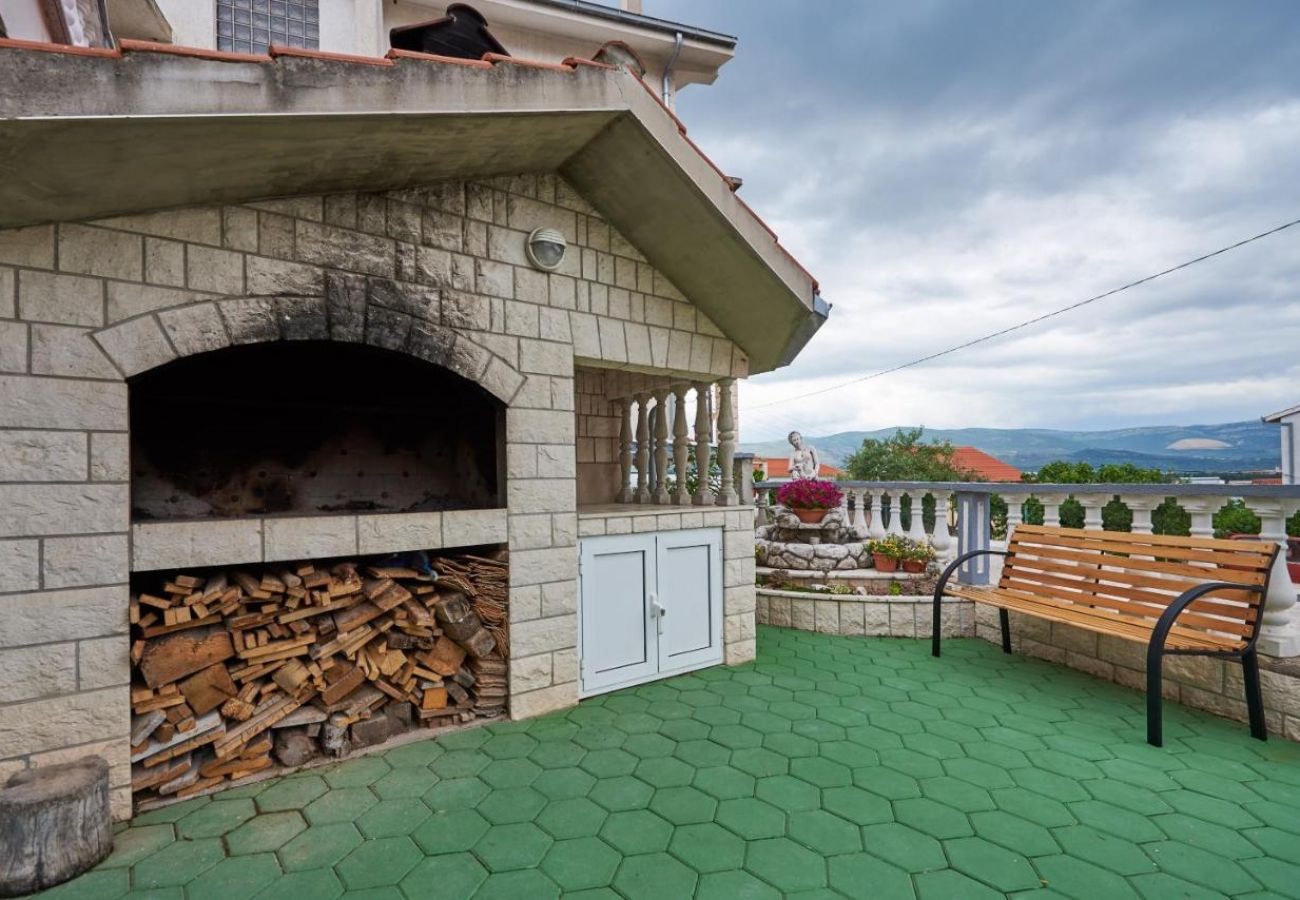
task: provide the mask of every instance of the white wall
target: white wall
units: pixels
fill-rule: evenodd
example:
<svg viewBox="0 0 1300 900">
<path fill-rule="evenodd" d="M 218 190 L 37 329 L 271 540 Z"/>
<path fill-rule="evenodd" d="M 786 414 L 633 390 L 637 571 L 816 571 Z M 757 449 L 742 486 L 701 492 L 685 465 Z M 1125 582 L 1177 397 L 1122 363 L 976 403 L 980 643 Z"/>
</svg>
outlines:
<svg viewBox="0 0 1300 900">
<path fill-rule="evenodd" d="M 1282 479 L 1283 484 L 1295 484 L 1300 483 L 1300 473 L 1297 469 L 1297 464 L 1300 459 L 1300 412 L 1282 419 L 1281 423 L 1281 457 Z"/>
<path fill-rule="evenodd" d="M 39 8 L 38 0 L 0 0 L 0 17 L 3 18 L 9 38 L 48 42 L 50 37 Z"/>
<path fill-rule="evenodd" d="M 171 26 L 173 35 L 172 41 L 175 45 L 211 49 L 216 48 L 215 13 L 215 2 L 211 0 L 156 0 L 157 5 Z"/>
</svg>

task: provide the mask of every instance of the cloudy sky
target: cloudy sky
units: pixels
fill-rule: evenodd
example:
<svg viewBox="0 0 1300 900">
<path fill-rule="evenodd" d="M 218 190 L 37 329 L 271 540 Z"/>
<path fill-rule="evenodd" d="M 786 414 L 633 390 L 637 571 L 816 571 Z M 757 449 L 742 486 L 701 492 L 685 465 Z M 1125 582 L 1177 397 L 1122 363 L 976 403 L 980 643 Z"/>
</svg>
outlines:
<svg viewBox="0 0 1300 900">
<path fill-rule="evenodd" d="M 693 136 L 726 171 L 745 178 L 743 194 L 819 279 L 833 316 L 793 366 L 746 383 L 741 402 L 746 440 L 773 438 L 795 426 L 814 434 L 895 425 L 1093 428 L 1241 421 L 1300 402 L 1300 227 L 1026 331 L 918 368 L 797 402 L 768 404 L 908 361 L 1095 294 L 1300 217 L 1300 27 L 1293 2 L 914 0 L 875 3 L 858 0 L 645 0 L 645 13 L 739 35 L 739 52 L 714 86 L 683 89 L 678 107 Z"/>
</svg>

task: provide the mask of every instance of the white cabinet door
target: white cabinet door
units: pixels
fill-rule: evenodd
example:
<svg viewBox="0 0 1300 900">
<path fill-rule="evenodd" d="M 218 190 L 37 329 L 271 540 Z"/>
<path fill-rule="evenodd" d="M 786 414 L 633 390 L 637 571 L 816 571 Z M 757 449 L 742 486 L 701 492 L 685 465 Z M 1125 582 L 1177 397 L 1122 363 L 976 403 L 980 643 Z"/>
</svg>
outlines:
<svg viewBox="0 0 1300 900">
<path fill-rule="evenodd" d="M 641 534 L 582 540 L 580 550 L 581 670 L 583 696 L 644 680 L 656 675 L 659 666 L 655 614 L 651 604 L 655 589 L 655 560 L 653 536 Z"/>
<path fill-rule="evenodd" d="M 657 535 L 657 562 L 658 600 L 663 609 L 659 624 L 659 664 L 661 673 L 678 672 L 720 663 L 722 659 L 722 574 L 721 531 L 712 529 L 662 533 Z"/>
<path fill-rule="evenodd" d="M 722 661 L 722 535 L 719 529 L 696 529 L 682 531 L 585 538 L 580 541 L 580 616 L 581 696 L 587 696 L 718 663 Z"/>
</svg>

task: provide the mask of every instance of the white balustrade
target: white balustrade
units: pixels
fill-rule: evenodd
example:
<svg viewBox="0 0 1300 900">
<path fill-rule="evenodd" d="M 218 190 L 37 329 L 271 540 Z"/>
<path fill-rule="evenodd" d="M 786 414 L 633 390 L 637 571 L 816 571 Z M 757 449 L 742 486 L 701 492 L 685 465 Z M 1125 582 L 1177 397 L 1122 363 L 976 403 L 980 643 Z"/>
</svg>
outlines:
<svg viewBox="0 0 1300 900">
<path fill-rule="evenodd" d="M 721 471 L 719 491 L 715 503 L 719 506 L 734 506 L 738 502 L 734 479 L 734 463 L 737 435 L 733 392 L 735 378 L 723 378 L 718 383 L 718 459 Z"/>
<path fill-rule="evenodd" d="M 923 509 L 925 492 L 910 491 L 908 495 L 910 500 L 909 525 L 906 534 L 908 538 L 919 543 L 924 543 L 929 539 L 925 530 Z"/>
<path fill-rule="evenodd" d="M 902 526 L 901 503 L 902 493 L 898 491 L 892 491 L 889 495 L 889 520 L 886 530 L 886 536 L 905 536 Z"/>
<path fill-rule="evenodd" d="M 639 504 L 648 503 L 650 499 L 649 474 L 649 411 L 648 406 L 649 394 L 641 393 L 635 395 L 637 406 L 636 439 L 636 451 L 635 456 L 637 472 L 637 482 L 633 500 Z"/>
<path fill-rule="evenodd" d="M 669 391 L 666 386 L 653 393 L 655 403 L 654 420 L 654 478 L 651 491 L 653 503 L 666 506 L 670 501 L 667 476 L 669 455 L 668 432 L 669 427 L 667 401 Z"/>
<path fill-rule="evenodd" d="M 949 528 L 949 494 L 945 489 L 935 493 L 935 520 L 930 542 L 936 553 L 941 558 L 948 558 L 953 545 Z"/>
<path fill-rule="evenodd" d="M 689 425 L 687 420 L 686 397 L 690 386 L 685 383 L 674 384 L 672 389 L 674 395 L 673 452 L 676 477 L 671 499 L 674 505 L 688 505 L 691 501 L 690 493 L 685 479 L 689 463 Z"/>
<path fill-rule="evenodd" d="M 697 486 L 693 499 L 694 505 L 714 505 L 714 498 L 709 482 L 712 432 L 709 405 L 710 385 L 704 382 L 698 382 L 694 384 L 696 395 L 695 443 L 696 454 Z"/>
<path fill-rule="evenodd" d="M 884 491 L 874 490 L 870 492 L 871 502 L 868 536 L 870 540 L 881 540 L 886 537 L 883 508 L 884 508 Z M 863 496 L 868 495 L 865 490 Z"/>
<path fill-rule="evenodd" d="M 1132 513 L 1131 529 L 1133 533 L 1142 534 L 1153 534 L 1152 516 L 1155 509 L 1163 499 L 1150 495 L 1122 495 L 1121 499 Z"/>
</svg>

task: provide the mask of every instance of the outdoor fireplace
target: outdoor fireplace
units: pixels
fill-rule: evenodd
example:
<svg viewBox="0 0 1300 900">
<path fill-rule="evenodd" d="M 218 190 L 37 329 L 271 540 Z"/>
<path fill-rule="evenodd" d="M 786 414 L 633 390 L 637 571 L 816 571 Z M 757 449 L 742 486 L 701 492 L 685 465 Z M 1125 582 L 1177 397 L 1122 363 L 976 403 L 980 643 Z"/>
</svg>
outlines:
<svg viewBox="0 0 1300 900">
<path fill-rule="evenodd" d="M 503 487 L 498 468 L 503 416 L 500 402 L 478 386 L 442 368 L 402 354 L 364 345 L 322 342 L 249 344 L 188 357 L 138 375 L 130 387 L 132 520 L 138 521 L 366 512 L 417 512 L 500 507 Z"/>
</svg>

